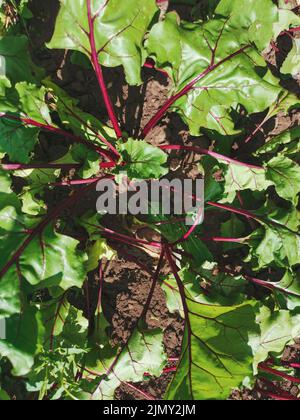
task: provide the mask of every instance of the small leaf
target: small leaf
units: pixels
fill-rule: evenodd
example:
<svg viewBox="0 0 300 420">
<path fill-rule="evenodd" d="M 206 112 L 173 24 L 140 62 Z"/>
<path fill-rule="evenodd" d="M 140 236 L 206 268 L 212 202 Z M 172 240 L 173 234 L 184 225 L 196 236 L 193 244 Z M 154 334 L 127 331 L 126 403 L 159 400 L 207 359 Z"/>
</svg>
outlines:
<svg viewBox="0 0 300 420">
<path fill-rule="evenodd" d="M 166 363 L 166 356 L 163 347 L 163 334 L 161 330 L 143 331 L 136 329 L 128 343 L 123 349 L 117 359 L 108 358 L 108 364 L 105 360 L 105 354 L 99 350 L 99 358 L 103 369 L 102 374 L 107 372 L 112 361 L 117 360 L 112 370 L 109 374 L 104 376 L 93 395 L 93 400 L 113 400 L 115 389 L 124 382 L 140 382 L 144 380 L 146 373 L 156 377 L 160 376 Z"/>
<path fill-rule="evenodd" d="M 269 153 L 276 153 L 281 147 L 286 146 L 279 153 L 284 155 L 292 153 L 296 153 L 300 151 L 300 127 L 294 127 L 289 130 L 285 131 L 269 140 L 265 145 L 258 149 L 256 153 L 257 155 Z"/>
<path fill-rule="evenodd" d="M 42 337 L 44 330 L 41 319 L 41 314 L 34 308 L 26 305 L 23 309 L 21 316 L 20 315 L 16 315 L 6 320 L 7 334 L 5 340 L 0 340 L 0 355 L 9 359 L 13 366 L 13 374 L 17 376 L 25 376 L 30 370 L 34 363 L 34 358 L 42 343 Z"/>
<path fill-rule="evenodd" d="M 261 332 L 260 336 L 256 335 L 252 337 L 250 341 L 254 354 L 254 368 L 256 370 L 259 363 L 269 359 L 267 358 L 273 354 L 280 355 L 288 343 L 293 343 L 294 339 L 298 337 L 300 333 L 300 315 L 293 315 L 288 311 L 282 310 L 271 313 L 271 311 L 266 307 L 262 307 L 260 313 L 257 317 L 257 321 L 260 326 Z"/>
<path fill-rule="evenodd" d="M 293 41 L 293 47 L 286 58 L 280 70 L 281 74 L 291 74 L 292 76 L 296 76 L 300 71 L 300 39 L 294 38 Z M 299 25 L 300 23 L 300 17 L 299 19 Z"/>
<path fill-rule="evenodd" d="M 107 258 L 105 259 L 111 260 L 117 255 L 116 251 L 111 248 L 107 243 L 106 239 L 101 238 L 103 239 L 99 239 L 89 248 L 88 252 L 88 256 L 87 271 L 90 272 L 94 270 L 99 266 L 99 261 L 103 258 Z"/>
<path fill-rule="evenodd" d="M 279 196 L 285 199 L 290 201 L 296 206 L 298 202 L 298 195 L 300 191 L 300 166 L 295 162 L 283 156 L 277 156 L 267 163 L 266 168 L 267 170 L 266 175 L 267 179 L 271 181 L 275 186 L 277 192 Z"/>
<path fill-rule="evenodd" d="M 25 127 L 21 122 L 3 118 L 0 118 L 0 153 L 7 154 L 12 162 L 24 163 L 28 163 L 30 160 L 30 155 L 33 150 L 38 139 L 39 130 L 37 128 Z"/>
<path fill-rule="evenodd" d="M 145 141 L 141 141 L 132 139 L 129 138 L 127 142 L 119 145 L 119 150 L 126 164 L 121 170 L 127 171 L 128 177 L 132 180 L 140 179 L 159 178 L 167 174 L 169 170 L 164 166 L 167 161 L 168 156 L 160 149 L 149 144 Z"/>
</svg>

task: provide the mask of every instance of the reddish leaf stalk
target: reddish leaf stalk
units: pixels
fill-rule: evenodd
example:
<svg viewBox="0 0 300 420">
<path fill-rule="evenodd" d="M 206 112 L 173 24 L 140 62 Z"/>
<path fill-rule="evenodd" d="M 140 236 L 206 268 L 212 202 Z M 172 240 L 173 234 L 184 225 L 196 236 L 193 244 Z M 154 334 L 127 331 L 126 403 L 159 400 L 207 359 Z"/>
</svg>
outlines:
<svg viewBox="0 0 300 420">
<path fill-rule="evenodd" d="M 152 396 L 146 393 L 138 388 L 132 384 L 128 382 L 125 382 L 126 386 L 127 386 L 136 392 L 137 392 L 145 398 L 145 400 L 150 400 L 155 401 L 156 399 Z"/>
<path fill-rule="evenodd" d="M 173 259 L 171 251 L 170 246 L 166 245 L 165 250 L 166 255 L 172 274 L 173 274 L 177 284 L 183 307 L 185 318 L 185 326 L 188 331 L 188 345 L 187 343 L 188 348 L 190 365 L 191 367 L 192 359 L 191 339 L 192 333 L 192 329 L 189 317 L 189 311 L 188 306 L 186 301 L 185 290 L 184 286 L 180 278 L 176 264 Z M 191 389 L 191 393 L 193 396 L 192 385 L 191 375 L 191 371 L 189 368 L 189 378 Z"/>
<path fill-rule="evenodd" d="M 94 24 L 95 19 L 92 15 L 91 0 L 87 0 L 87 9 L 89 28 L 89 40 L 91 48 L 91 59 L 97 78 L 103 97 L 108 113 L 109 117 L 111 121 L 115 132 L 118 139 L 122 137 L 122 132 L 119 126 L 118 120 L 115 114 L 112 103 L 109 97 L 104 79 L 102 69 L 99 63 L 96 45 L 95 39 Z"/>
<path fill-rule="evenodd" d="M 65 107 L 68 111 L 69 113 L 89 130 L 93 132 L 96 137 L 102 142 L 111 150 L 112 154 L 112 156 L 110 156 L 110 160 L 114 161 L 115 158 L 119 158 L 120 156 L 117 150 L 116 149 L 106 138 L 99 134 L 98 130 L 96 129 L 90 124 L 85 121 L 78 115 L 62 100 L 61 100 Z"/>
<path fill-rule="evenodd" d="M 121 234 L 110 229 L 104 228 L 98 228 L 105 234 L 111 236 L 117 240 L 118 240 L 118 238 L 124 239 L 135 243 L 140 244 L 151 246 L 157 248 L 161 248 L 161 244 L 158 242 L 153 242 L 141 240 L 133 237 L 122 234 Z"/>
<path fill-rule="evenodd" d="M 169 77 L 168 73 L 164 70 L 157 68 L 156 68 L 154 63 L 153 60 L 152 60 L 148 58 L 144 64 L 144 67 L 147 68 L 155 70 L 164 75 L 168 77 Z"/>
<path fill-rule="evenodd" d="M 248 211 L 236 208 L 231 206 L 218 203 L 210 202 L 210 200 L 207 204 L 214 207 L 224 210 L 229 211 L 233 213 L 241 215 L 254 220 L 260 220 L 259 217 Z"/>
<path fill-rule="evenodd" d="M 292 376 L 279 371 L 270 367 L 263 363 L 259 364 L 259 369 L 265 372 L 275 375 L 292 382 L 295 383 L 300 384 L 300 379 L 296 378 Z"/>
<path fill-rule="evenodd" d="M 97 152 L 103 156 L 111 160 L 111 155 L 108 151 L 85 140 L 66 131 L 49 124 L 44 124 L 29 118 L 17 117 L 12 115 L 4 114 L 0 114 L 0 118 L 4 118 L 16 121 L 19 121 L 27 125 L 35 127 L 51 132 L 58 134 L 64 137 L 69 139 L 74 142 L 82 144 L 91 149 Z"/>
<path fill-rule="evenodd" d="M 296 369 L 300 369 L 300 363 L 291 363 L 287 362 L 289 363 L 283 363 L 286 365 L 292 368 Z"/>
<path fill-rule="evenodd" d="M 231 243 L 239 243 L 241 244 L 245 242 L 245 239 L 243 238 L 239 238 L 221 237 L 201 237 L 202 242 L 203 241 L 207 241 Z"/>
<path fill-rule="evenodd" d="M 194 88 L 195 84 L 205 77 L 207 75 L 219 67 L 226 62 L 243 53 L 246 49 L 250 48 L 250 45 L 247 45 L 242 48 L 231 54 L 227 57 L 217 63 L 211 65 L 184 87 L 181 91 L 169 98 L 166 102 L 153 118 L 149 121 L 145 127 L 142 132 L 142 138 L 145 138 L 154 127 L 161 119 L 170 108 L 176 101 L 190 92 Z"/>
<path fill-rule="evenodd" d="M 296 397 L 295 397 L 288 392 L 282 389 L 269 380 L 265 378 L 260 378 L 260 380 L 266 387 L 266 389 L 264 389 L 259 386 L 255 386 L 255 391 L 256 391 L 271 398 L 278 400 L 300 400 Z"/>
<path fill-rule="evenodd" d="M 40 236 L 48 225 L 56 219 L 62 211 L 71 206 L 75 203 L 90 191 L 94 186 L 95 182 L 85 187 L 84 187 L 75 194 L 65 200 L 56 208 L 45 217 L 35 228 L 31 230 L 28 236 L 2 269 L 1 268 L 0 275 L 0 279 L 4 276 L 13 265 L 18 262 L 19 259 L 23 253 L 29 245 L 35 238 Z"/>
<path fill-rule="evenodd" d="M 99 289 L 98 293 L 97 310 L 97 315 L 100 315 L 102 307 L 102 297 L 103 287 L 104 275 L 103 264 L 102 259 L 99 264 Z"/>
<path fill-rule="evenodd" d="M 104 177 L 97 177 L 99 178 L 95 178 L 76 180 L 69 180 L 58 182 L 48 184 L 51 186 L 70 186 L 83 185 L 87 185 L 92 184 L 101 180 Z M 104 178 L 108 179 L 111 177 L 106 177 Z"/>
<path fill-rule="evenodd" d="M 255 169 L 259 170 L 263 169 L 262 167 L 255 165 L 250 164 L 235 160 L 224 155 L 208 150 L 200 148 L 196 146 L 192 146 L 172 145 L 167 145 L 165 146 L 161 146 L 159 147 L 163 150 L 180 150 L 189 151 L 197 153 L 211 156 L 218 160 L 222 160 L 230 164 L 240 165 L 243 166 L 247 167 L 251 169 Z"/>
<path fill-rule="evenodd" d="M 143 309 L 135 324 L 135 325 L 132 329 L 132 333 L 129 337 L 126 344 L 125 343 L 123 349 L 127 346 L 132 336 L 135 329 L 138 325 L 141 320 L 145 317 L 147 313 L 153 297 L 154 293 L 159 277 L 163 264 L 165 254 L 165 250 L 163 249 L 162 249 L 157 267 L 157 268 L 154 274 L 152 272 L 152 282 L 148 296 L 146 301 L 143 307 Z M 121 350 L 112 363 L 110 367 L 107 371 L 106 373 L 106 377 L 113 371 L 117 364 L 122 354 Z M 105 379 L 105 378 L 100 381 L 100 383 Z"/>
<path fill-rule="evenodd" d="M 55 169 L 67 170 L 75 168 L 79 168 L 83 165 L 74 163 L 66 164 L 57 164 L 51 163 L 45 164 L 41 163 L 37 163 L 37 164 L 2 164 L 0 165 L 2 170 L 9 171 L 25 170 L 36 169 L 52 169 L 57 170 Z"/>
</svg>

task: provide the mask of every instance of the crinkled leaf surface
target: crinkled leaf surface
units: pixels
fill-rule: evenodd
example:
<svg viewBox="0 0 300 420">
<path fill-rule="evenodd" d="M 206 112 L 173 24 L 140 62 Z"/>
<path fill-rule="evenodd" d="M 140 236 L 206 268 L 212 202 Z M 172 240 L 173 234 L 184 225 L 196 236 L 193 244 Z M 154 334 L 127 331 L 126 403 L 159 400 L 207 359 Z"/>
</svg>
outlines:
<svg viewBox="0 0 300 420">
<path fill-rule="evenodd" d="M 15 85 L 14 93 L 6 98 L 6 94 L 0 97 L 0 110 L 4 113 L 9 113 L 13 112 L 18 114 L 18 116 L 13 115 L 7 116 L 0 114 L 0 155 L 7 155 L 12 162 L 28 163 L 35 146 L 38 140 L 39 128 L 35 126 L 43 124 L 51 124 L 50 111 L 45 101 L 46 89 L 27 82 L 20 82 Z M 33 120 L 33 124 L 29 125 L 20 120 L 22 118 Z"/>
<path fill-rule="evenodd" d="M 105 66 L 112 67 L 123 65 L 126 73 L 127 81 L 131 84 L 141 84 L 140 71 L 145 55 L 143 48 L 143 40 L 146 32 L 154 16 L 158 11 L 155 0 L 128 0 L 124 2 L 117 0 L 90 0 L 92 21 L 94 30 L 96 49 L 99 62 Z M 56 23 L 55 31 L 52 39 L 48 46 L 50 48 L 76 50 L 85 54 L 90 58 L 92 53 L 90 38 L 90 30 L 88 18 L 88 7 L 89 1 L 83 0 L 60 0 L 61 8 Z"/>
<path fill-rule="evenodd" d="M 275 285 L 276 287 L 275 292 L 277 292 L 283 296 L 286 302 L 287 307 L 290 311 L 300 307 L 300 274 L 299 269 L 294 271 L 290 270 L 286 271 L 285 275 L 283 277 L 280 282 L 276 282 Z"/>
<path fill-rule="evenodd" d="M 85 265 L 86 255 L 77 250 L 78 241 L 72 238 L 55 232 L 51 224 L 43 229 L 36 219 L 24 216 L 18 212 L 20 210 L 10 206 L 3 208 L 0 212 L 0 227 L 1 247 L 0 268 L 5 271 L 0 281 L 0 292 L 2 293 L 2 284 L 5 292 L 9 278 L 16 278 L 20 281 L 23 276 L 31 285 L 37 286 L 58 288 L 60 290 L 65 290 L 73 286 L 81 287 L 85 278 Z M 19 252 L 17 260 L 13 260 L 14 264 L 7 270 L 4 269 L 19 249 Z"/>
<path fill-rule="evenodd" d="M 25 127 L 21 122 L 8 119 L 4 118 L 0 118 L 0 153 L 5 155 L 6 153 L 12 162 L 24 163 L 28 163 L 30 160 L 31 153 L 38 139 L 39 130 L 37 128 L 29 127 Z"/>
<path fill-rule="evenodd" d="M 300 127 L 294 127 L 289 130 L 285 131 L 269 140 L 265 145 L 258 149 L 256 153 L 257 155 L 269 153 L 275 153 L 279 150 L 279 154 L 288 155 L 296 153 L 300 151 Z"/>
<path fill-rule="evenodd" d="M 271 312 L 267 307 L 263 307 L 257 317 L 257 321 L 260 326 L 261 334 L 252 337 L 250 341 L 254 354 L 254 368 L 256 369 L 258 364 L 266 360 L 272 353 L 281 354 L 287 344 L 293 342 L 293 340 L 299 336 L 300 332 L 300 315 L 293 315 L 288 311 L 282 310 L 271 313 Z"/>
<path fill-rule="evenodd" d="M 145 141 L 134 140 L 130 138 L 127 142 L 119 145 L 118 148 L 126 165 L 121 169 L 127 172 L 128 176 L 131 180 L 138 179 L 145 179 L 154 178 L 158 179 L 167 173 L 168 169 L 164 166 L 167 161 L 168 155 L 161 150 L 149 144 Z"/>
<path fill-rule="evenodd" d="M 282 156 L 277 156 L 267 163 L 266 167 L 267 169 L 266 173 L 266 177 L 274 184 L 277 192 L 279 196 L 283 198 L 292 202 L 296 206 L 298 202 L 298 195 L 300 191 L 300 167 L 297 163 L 286 157 Z"/>
<path fill-rule="evenodd" d="M 243 38 L 249 37 L 250 40 L 255 43 L 260 50 L 264 50 L 268 45 L 273 36 L 274 28 L 274 24 L 279 21 L 279 14 L 276 5 L 270 0 L 261 0 L 258 2 L 255 0 L 221 0 L 215 12 L 225 17 L 230 16 L 230 22 L 233 28 L 239 29 L 243 28 L 244 30 Z"/>
<path fill-rule="evenodd" d="M 257 230 L 251 235 L 249 242 L 250 252 L 247 260 L 252 262 L 255 269 L 259 269 L 267 267 L 274 264 L 278 267 L 287 268 L 292 267 L 300 263 L 300 235 L 297 233 L 278 225 L 263 225 L 265 226 Z"/>
<path fill-rule="evenodd" d="M 225 174 L 224 173 L 225 181 L 225 193 L 230 194 L 236 191 L 241 191 L 247 189 L 259 191 L 263 191 L 273 184 L 272 182 L 266 179 L 266 172 L 264 168 L 259 169 L 254 167 L 244 166 L 236 164 L 231 163 L 224 166 Z"/>
<path fill-rule="evenodd" d="M 176 399 L 184 400 L 195 399 L 226 399 L 232 389 L 239 386 L 245 377 L 252 374 L 252 352 L 248 342 L 250 333 L 255 330 L 255 312 L 252 302 L 245 302 L 241 305 L 225 306 L 206 301 L 203 297 L 197 284 L 190 281 L 190 275 L 185 283 L 185 299 L 188 311 L 184 336 L 182 355 L 176 374 L 167 393 L 167 399 L 171 400 Z"/>
<path fill-rule="evenodd" d="M 111 351 L 108 358 L 104 346 L 104 351 L 99 350 L 98 358 L 101 363 L 97 368 L 103 374 L 108 370 L 112 363 L 113 369 L 108 375 L 104 375 L 93 395 L 93 399 L 108 400 L 113 399 L 115 389 L 123 382 L 141 382 L 144 378 L 144 374 L 147 373 L 156 377 L 160 376 L 166 363 L 166 356 L 164 352 L 162 340 L 163 340 L 163 335 L 161 330 L 143 331 L 136 329 L 133 334 L 128 343 L 117 357 L 112 357 Z"/>
<path fill-rule="evenodd" d="M 176 101 L 174 105 L 174 110 L 178 111 L 190 128 L 191 134 L 198 135 L 201 128 L 208 128 L 227 135 L 235 132 L 230 115 L 231 110 L 241 103 L 250 113 L 263 111 L 275 102 L 281 90 L 278 86 L 278 82 L 268 72 L 264 60 L 251 43 L 254 35 L 258 34 L 257 30 L 252 33 L 248 28 L 257 24 L 263 26 L 264 35 L 270 42 L 271 36 L 268 32 L 265 20 L 269 19 L 270 29 L 277 18 L 277 9 L 270 0 L 264 0 L 262 6 L 257 4 L 250 8 L 248 2 L 244 9 L 244 13 L 240 13 L 241 7 L 239 1 L 231 2 L 225 0 L 221 2 L 220 9 L 224 18 L 219 17 L 204 23 L 193 23 L 180 22 L 176 13 L 168 13 L 165 20 L 152 27 L 147 43 L 148 53 L 155 58 L 158 67 L 163 68 L 168 72 L 174 83 L 174 94 L 184 91 L 185 95 Z"/>
</svg>

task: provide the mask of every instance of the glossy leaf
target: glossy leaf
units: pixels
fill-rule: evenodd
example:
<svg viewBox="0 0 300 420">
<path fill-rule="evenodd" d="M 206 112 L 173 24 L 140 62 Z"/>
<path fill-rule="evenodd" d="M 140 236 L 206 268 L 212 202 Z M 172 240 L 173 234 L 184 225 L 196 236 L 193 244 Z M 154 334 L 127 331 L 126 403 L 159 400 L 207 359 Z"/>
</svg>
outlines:
<svg viewBox="0 0 300 420">
<path fill-rule="evenodd" d="M 249 241 L 250 251 L 248 258 L 249 262 L 251 258 L 256 269 L 264 268 L 274 264 L 279 267 L 284 268 L 292 267 L 300 263 L 300 235 L 297 233 L 283 227 L 274 225 L 263 225 L 265 226 L 254 232 L 251 236 Z"/>
<path fill-rule="evenodd" d="M 20 282 L 23 276 L 31 285 L 42 287 L 51 287 L 55 290 L 65 290 L 74 286 L 81 287 L 85 278 L 85 264 L 86 257 L 84 253 L 77 251 L 78 242 L 72 238 L 56 233 L 51 225 L 41 230 L 35 219 L 21 215 L 15 207 L 4 207 L 0 212 L 0 235 L 2 239 L 0 265 L 3 274 L 0 283 L 0 289 L 2 292 L 2 284 L 5 290 L 9 278 L 16 277 Z M 16 254 L 16 250 L 22 250 L 18 258 L 6 269 L 8 263 Z"/>
<path fill-rule="evenodd" d="M 300 166 L 295 162 L 286 157 L 281 156 L 277 156 L 267 163 L 267 169 L 266 176 L 275 186 L 277 192 L 279 196 L 287 200 L 290 200 L 296 206 L 298 202 L 298 195 L 300 191 Z"/>
<path fill-rule="evenodd" d="M 261 336 L 256 336 L 251 339 L 251 345 L 254 351 L 255 356 L 254 359 L 254 366 L 256 370 L 259 363 L 268 359 L 272 354 L 279 355 L 283 352 L 284 348 L 288 343 L 292 343 L 294 339 L 298 337 L 300 333 L 299 321 L 300 317 L 299 315 L 293 315 L 288 311 L 283 310 L 272 313 L 268 308 L 264 307 L 260 312 L 260 313 L 257 317 L 257 321 L 260 326 L 261 332 Z"/>
<path fill-rule="evenodd" d="M 36 354 L 41 347 L 44 328 L 41 321 L 41 314 L 34 308 L 26 306 L 23 310 L 22 316 L 16 315 L 6 320 L 7 335 L 5 340 L 0 340 L 0 355 L 3 357 L 7 357 L 11 362 L 13 366 L 13 374 L 17 376 L 27 375 L 34 363 L 34 358 Z"/>
<path fill-rule="evenodd" d="M 93 395 L 93 399 L 108 400 L 113 400 L 114 392 L 121 383 L 132 382 L 141 382 L 144 378 L 144 374 L 147 373 L 156 377 L 160 376 L 166 363 L 166 357 L 164 353 L 162 341 L 162 333 L 160 330 L 146 331 L 141 331 L 135 330 L 126 347 L 123 348 L 119 356 L 111 357 L 111 354 L 107 360 L 107 354 L 100 351 L 98 357 L 102 367 L 101 371 L 97 370 L 98 374 L 102 373 L 103 377 Z M 104 374 L 112 364 L 113 368 L 108 375 Z"/>
<path fill-rule="evenodd" d="M 91 0 L 91 10 L 92 22 L 88 22 L 88 12 L 87 7 L 89 3 L 84 0 L 60 0 L 61 8 L 56 23 L 55 31 L 51 41 L 48 45 L 49 48 L 76 50 L 85 54 L 90 58 L 92 53 L 91 38 L 91 28 L 88 23 L 92 23 L 94 30 L 95 45 L 99 62 L 105 66 L 112 68 L 123 64 L 127 78 L 127 81 L 131 84 L 141 84 L 140 71 L 145 55 L 143 48 L 143 40 L 148 27 L 158 10 L 156 4 L 155 0 L 131 0 L 121 3 L 117 0 L 110 0 L 109 2 L 102 0 Z"/>
<path fill-rule="evenodd" d="M 167 154 L 144 141 L 135 140 L 133 139 L 129 139 L 126 143 L 119 145 L 119 150 L 126 165 L 121 169 L 127 172 L 128 176 L 131 180 L 140 179 L 145 179 L 154 178 L 158 179 L 167 173 L 168 169 L 164 166 L 167 161 Z"/>
<path fill-rule="evenodd" d="M 255 331 L 255 311 L 251 302 L 245 302 L 240 305 L 224 306 L 207 301 L 203 296 L 196 282 L 191 282 L 190 276 L 184 281 L 185 291 L 185 303 L 186 307 L 185 320 L 186 324 L 181 359 L 175 376 L 168 390 L 167 399 L 171 400 L 176 399 L 182 400 L 199 399 L 203 400 L 210 399 L 227 399 L 233 387 L 238 387 L 246 376 L 251 376 L 252 370 L 252 352 L 248 342 L 251 332 Z"/>
<path fill-rule="evenodd" d="M 174 110 L 180 113 L 193 135 L 198 135 L 201 128 L 208 128 L 227 135 L 235 133 L 230 114 L 232 109 L 236 108 L 238 104 L 242 104 L 250 113 L 263 111 L 275 102 L 280 92 L 277 82 L 268 72 L 264 61 L 259 54 L 251 45 L 253 39 L 252 35 L 258 36 L 257 29 L 253 34 L 245 29 L 256 23 L 255 12 L 264 13 L 264 34 L 270 42 L 271 36 L 266 28 L 265 21 L 267 15 L 270 20 L 270 29 L 277 17 L 277 10 L 270 0 L 266 0 L 263 7 L 255 7 L 254 13 L 240 13 L 240 6 L 239 2 L 221 2 L 219 12 L 226 17 L 213 19 L 203 24 L 180 22 L 178 16 L 174 13 L 167 14 L 165 20 L 155 25 L 151 30 L 147 44 L 148 53 L 155 58 L 158 67 L 162 68 L 168 72 L 174 83 Z M 232 14 L 232 7 L 239 10 Z M 248 3 L 244 10 L 249 10 Z M 258 67 L 264 71 L 258 72 Z M 188 60 L 181 59 L 188 56 Z"/>
</svg>

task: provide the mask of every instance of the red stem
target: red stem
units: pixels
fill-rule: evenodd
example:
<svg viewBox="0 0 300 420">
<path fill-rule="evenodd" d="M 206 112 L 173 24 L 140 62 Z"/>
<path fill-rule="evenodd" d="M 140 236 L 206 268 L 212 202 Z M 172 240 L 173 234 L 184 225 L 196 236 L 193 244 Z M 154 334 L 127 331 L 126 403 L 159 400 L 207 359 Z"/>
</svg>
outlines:
<svg viewBox="0 0 300 420">
<path fill-rule="evenodd" d="M 92 184 L 101 180 L 102 179 L 104 178 L 100 177 L 97 177 L 99 178 L 94 178 L 78 180 L 69 180 L 58 182 L 48 184 L 51 186 L 68 186 L 85 185 Z M 111 177 L 105 177 L 108 179 Z M 113 178 L 112 176 L 111 178 Z"/>
<path fill-rule="evenodd" d="M 2 170 L 9 171 L 25 170 L 34 169 L 66 169 L 66 170 L 75 168 L 79 168 L 83 165 L 74 163 L 66 164 L 58 164 L 50 163 L 46 164 L 40 163 L 36 163 L 38 164 L 27 164 L 29 165 L 23 164 L 2 164 L 0 165 Z"/>
<path fill-rule="evenodd" d="M 91 48 L 91 59 L 97 78 L 103 97 L 108 113 L 109 117 L 111 121 L 115 132 L 118 139 L 122 137 L 122 132 L 119 126 L 119 124 L 113 108 L 113 106 L 107 91 L 106 85 L 105 83 L 101 66 L 99 63 L 96 45 L 95 39 L 94 24 L 94 18 L 92 15 L 91 0 L 87 0 L 87 9 L 89 29 L 89 40 Z"/>
<path fill-rule="evenodd" d="M 173 249 L 174 246 L 181 243 L 186 241 L 192 235 L 195 230 L 199 225 L 200 220 L 203 214 L 203 208 L 200 208 L 198 212 L 197 216 L 193 224 L 185 234 L 179 239 L 171 245 L 169 246 Z"/>
<path fill-rule="evenodd" d="M 214 207 L 224 210 L 229 211 L 233 213 L 241 215 L 254 220 L 259 220 L 259 217 L 248 211 L 236 208 L 231 206 L 218 203 L 210 202 L 210 200 L 207 204 Z"/>
<path fill-rule="evenodd" d="M 132 329 L 132 332 L 128 339 L 126 344 L 124 344 L 123 349 L 127 346 L 130 340 L 131 339 L 135 329 L 139 324 L 139 323 L 145 316 L 146 315 L 152 300 L 155 290 L 163 264 L 165 254 L 165 250 L 163 249 L 162 249 L 157 267 L 157 268 L 154 274 L 152 274 L 152 282 L 146 303 L 144 304 L 143 309 L 134 326 Z M 113 361 L 109 369 L 107 370 L 106 375 L 100 382 L 100 383 L 113 371 L 119 360 L 123 352 L 121 350 L 119 353 Z"/>
<path fill-rule="evenodd" d="M 161 119 L 173 104 L 179 99 L 184 96 L 192 90 L 196 83 L 202 79 L 211 72 L 233 58 L 242 53 L 251 46 L 247 45 L 242 48 L 231 54 L 227 57 L 217 63 L 211 65 L 189 83 L 180 91 L 167 100 L 160 110 L 156 114 L 146 125 L 142 132 L 142 138 L 145 138 L 154 127 Z"/>
<path fill-rule="evenodd" d="M 156 399 L 152 396 L 151 396 L 138 388 L 132 384 L 131 384 L 128 382 L 124 382 L 126 385 L 127 386 L 140 394 L 147 400 L 155 401 Z"/>
<path fill-rule="evenodd" d="M 112 161 L 114 161 L 115 157 L 119 158 L 119 153 L 116 149 L 106 138 L 99 134 L 97 130 L 90 124 L 85 121 L 79 116 L 62 100 L 61 101 L 65 107 L 72 117 L 73 117 L 83 124 L 86 128 L 93 132 L 96 137 L 102 142 L 111 150 L 113 154 L 108 158 Z"/>
<path fill-rule="evenodd" d="M 158 248 L 161 248 L 161 243 L 157 242 L 153 242 L 141 240 L 138 239 L 133 237 L 121 234 L 110 229 L 104 228 L 99 228 L 104 234 L 109 235 L 113 237 L 115 237 L 116 240 L 118 240 L 118 238 L 124 239 L 128 241 L 136 243 L 150 246 Z"/>
<path fill-rule="evenodd" d="M 168 73 L 166 71 L 155 67 L 155 64 L 152 59 L 148 58 L 144 64 L 144 67 L 147 68 L 155 70 L 159 72 L 168 77 L 169 77 Z"/>
<path fill-rule="evenodd" d="M 218 160 L 222 160 L 230 164 L 234 164 L 243 166 L 247 167 L 251 169 L 255 169 L 259 170 L 263 169 L 262 167 L 242 162 L 236 160 L 228 157 L 224 155 L 208 150 L 200 148 L 196 146 L 192 146 L 172 145 L 167 145 L 163 146 L 160 146 L 160 149 L 165 150 L 178 150 L 191 151 L 197 153 L 211 156 Z"/>
<path fill-rule="evenodd" d="M 103 289 L 104 273 L 102 261 L 102 259 L 99 264 L 99 289 L 98 293 L 97 310 L 97 315 L 100 315 L 102 307 L 102 293 Z"/>
<path fill-rule="evenodd" d="M 174 372 L 177 370 L 177 367 L 171 367 L 163 369 L 163 373 L 167 373 Z M 149 377 L 151 377 L 151 373 L 150 375 L 147 371 L 145 374 L 144 372 L 144 376 Z"/>
<path fill-rule="evenodd" d="M 270 367 L 263 363 L 262 363 L 258 365 L 259 369 L 271 374 L 275 375 L 292 382 L 295 383 L 300 384 L 300 379 L 296 378 L 292 376 L 279 371 Z"/>
<path fill-rule="evenodd" d="M 37 237 L 42 234 L 44 230 L 48 225 L 50 223 L 55 220 L 62 211 L 69 207 L 82 197 L 88 193 L 94 187 L 94 183 L 82 188 L 75 194 L 65 200 L 56 208 L 51 212 L 32 230 L 28 236 L 6 264 L 0 271 L 0 280 L 8 271 L 19 259 L 23 253 L 33 240 Z"/>
<path fill-rule="evenodd" d="M 289 366 L 290 367 L 294 368 L 295 369 L 300 369 L 300 363 L 284 363 L 284 364 Z"/>
<path fill-rule="evenodd" d="M 186 300 L 185 289 L 180 277 L 178 271 L 176 264 L 173 259 L 170 246 L 166 245 L 165 250 L 166 256 L 170 266 L 171 271 L 176 281 L 181 299 L 183 307 L 184 314 L 185 320 L 185 325 L 188 331 L 188 337 L 187 341 L 189 360 L 189 366 L 193 365 L 192 364 L 192 352 L 191 343 L 192 329 L 190 320 L 189 315 L 189 311 L 188 306 Z M 190 384 L 192 387 L 191 369 L 189 369 L 189 378 Z M 192 395 L 194 393 L 191 391 Z"/>
<path fill-rule="evenodd" d="M 201 237 L 201 240 L 206 241 L 220 242 L 237 243 L 243 243 L 245 239 L 243 238 L 239 238 L 221 237 Z"/>
<path fill-rule="evenodd" d="M 268 397 L 279 401 L 283 401 L 300 400 L 296 397 L 293 397 L 292 395 L 288 397 L 287 396 L 285 397 L 272 393 L 268 391 L 266 391 L 260 388 L 259 387 L 256 391 Z"/>
<path fill-rule="evenodd" d="M 99 153 L 110 160 L 111 160 L 111 156 L 109 152 L 85 140 L 78 136 L 76 136 L 66 131 L 56 127 L 48 124 L 44 124 L 30 118 L 18 117 L 12 115 L 4 114 L 0 114 L 0 118 L 6 118 L 11 120 L 23 122 L 25 125 L 29 125 L 35 127 L 51 132 L 58 134 L 69 139 L 73 141 L 84 145 Z"/>
<path fill-rule="evenodd" d="M 295 33 L 300 31 L 300 26 L 298 27 L 292 28 L 287 31 L 287 32 L 294 33 Z"/>
</svg>

